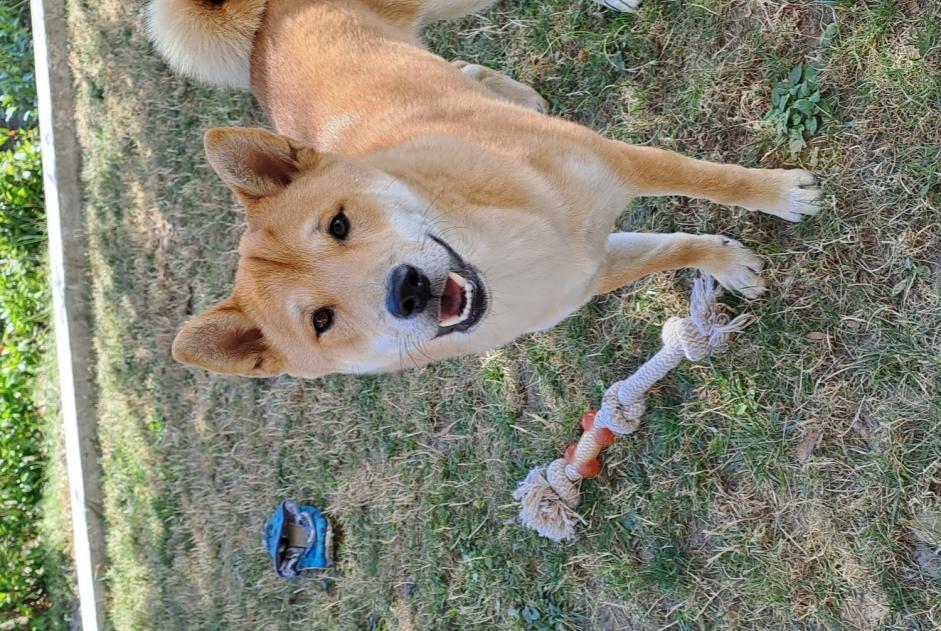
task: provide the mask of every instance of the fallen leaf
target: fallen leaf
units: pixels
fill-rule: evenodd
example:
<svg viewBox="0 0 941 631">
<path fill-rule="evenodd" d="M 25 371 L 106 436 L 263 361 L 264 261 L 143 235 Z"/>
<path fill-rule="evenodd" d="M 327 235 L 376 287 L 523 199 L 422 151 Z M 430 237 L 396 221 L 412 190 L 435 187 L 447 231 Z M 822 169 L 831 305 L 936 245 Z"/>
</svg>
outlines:
<svg viewBox="0 0 941 631">
<path fill-rule="evenodd" d="M 795 451 L 796 456 L 800 462 L 805 462 L 811 457 L 823 434 L 823 430 L 819 429 L 810 432 L 806 435 L 797 447 Z"/>
<path fill-rule="evenodd" d="M 865 440 L 870 438 L 872 433 L 866 422 L 860 418 L 856 418 L 851 425 L 851 430 L 859 436 Z"/>
<path fill-rule="evenodd" d="M 916 545 L 914 557 L 914 561 L 924 574 L 933 579 L 937 579 L 941 578 L 941 554 L 936 550 L 920 543 Z"/>
<path fill-rule="evenodd" d="M 827 335 L 825 333 L 817 331 L 806 333 L 805 337 L 808 339 L 818 341 L 822 341 L 827 339 Z"/>
</svg>

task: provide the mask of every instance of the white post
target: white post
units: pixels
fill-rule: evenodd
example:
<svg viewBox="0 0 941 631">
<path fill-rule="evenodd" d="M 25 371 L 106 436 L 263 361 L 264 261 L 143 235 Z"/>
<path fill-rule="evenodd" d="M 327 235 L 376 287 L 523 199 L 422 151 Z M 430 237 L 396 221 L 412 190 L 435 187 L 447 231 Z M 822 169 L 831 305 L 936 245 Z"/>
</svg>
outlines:
<svg viewBox="0 0 941 631">
<path fill-rule="evenodd" d="M 100 478 L 96 451 L 97 425 L 91 321 L 86 274 L 79 147 L 74 129 L 74 99 L 72 79 L 68 63 L 68 27 L 64 0 L 31 0 L 31 8 L 44 182 L 57 354 L 73 527 L 73 543 L 83 631 L 97 631 L 106 627 L 104 583 L 100 574 L 105 566 L 105 549 Z"/>
</svg>

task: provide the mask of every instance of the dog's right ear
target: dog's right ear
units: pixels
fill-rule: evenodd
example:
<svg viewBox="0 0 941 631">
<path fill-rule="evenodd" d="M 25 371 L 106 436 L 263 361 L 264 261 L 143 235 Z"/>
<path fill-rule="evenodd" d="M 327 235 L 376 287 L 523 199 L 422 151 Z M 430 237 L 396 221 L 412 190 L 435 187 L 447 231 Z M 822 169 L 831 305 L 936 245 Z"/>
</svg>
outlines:
<svg viewBox="0 0 941 631">
<path fill-rule="evenodd" d="M 220 177 L 240 198 L 247 207 L 262 198 L 279 193 L 306 170 L 315 166 L 320 158 L 312 147 L 298 141 L 258 128 L 213 128 L 206 133 L 204 141 L 206 153 L 210 164 Z"/>
<path fill-rule="evenodd" d="M 184 325 L 177 335 L 172 347 L 173 357 L 180 363 L 197 366 L 220 373 L 260 377 L 272 376 L 283 372 L 283 360 L 278 352 L 270 347 L 262 332 L 233 299 L 229 298 L 197 315 Z"/>
</svg>

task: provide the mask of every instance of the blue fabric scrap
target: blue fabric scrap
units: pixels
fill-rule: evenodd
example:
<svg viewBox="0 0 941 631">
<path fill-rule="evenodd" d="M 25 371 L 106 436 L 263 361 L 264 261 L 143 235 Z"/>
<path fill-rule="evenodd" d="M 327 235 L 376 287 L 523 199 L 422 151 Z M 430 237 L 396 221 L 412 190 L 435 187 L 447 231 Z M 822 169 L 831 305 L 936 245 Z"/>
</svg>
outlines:
<svg viewBox="0 0 941 631">
<path fill-rule="evenodd" d="M 303 570 L 328 568 L 332 562 L 332 532 L 328 519 L 316 508 L 299 504 L 298 502 L 286 500 L 281 503 L 266 524 L 263 543 L 274 563 L 275 570 L 278 575 L 285 578 L 296 577 Z"/>
</svg>

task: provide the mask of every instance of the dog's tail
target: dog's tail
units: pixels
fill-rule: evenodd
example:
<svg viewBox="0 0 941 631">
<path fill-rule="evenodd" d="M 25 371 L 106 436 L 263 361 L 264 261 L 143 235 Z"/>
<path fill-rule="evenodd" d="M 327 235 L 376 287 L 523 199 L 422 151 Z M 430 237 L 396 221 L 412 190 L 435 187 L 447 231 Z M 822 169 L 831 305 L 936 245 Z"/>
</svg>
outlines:
<svg viewBox="0 0 941 631">
<path fill-rule="evenodd" d="M 148 35 L 170 66 L 177 72 L 206 83 L 248 89 L 250 81 L 250 62 L 254 37 L 261 23 L 266 0 L 150 0 L 146 10 L 146 19 Z"/>
</svg>

